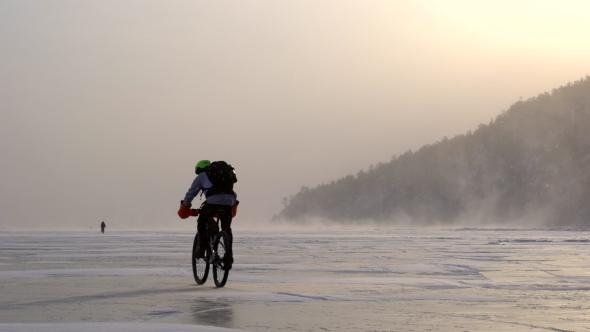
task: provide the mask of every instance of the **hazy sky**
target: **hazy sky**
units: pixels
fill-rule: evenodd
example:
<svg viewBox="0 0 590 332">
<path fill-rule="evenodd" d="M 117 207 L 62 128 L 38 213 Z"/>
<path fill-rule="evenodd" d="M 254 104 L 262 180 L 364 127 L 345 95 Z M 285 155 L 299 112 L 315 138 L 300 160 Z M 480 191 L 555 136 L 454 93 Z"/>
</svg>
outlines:
<svg viewBox="0 0 590 332">
<path fill-rule="evenodd" d="M 478 128 L 521 98 L 527 99 L 590 74 L 590 1 L 528 1 L 410 0 L 208 1 L 106 1 L 0 0 L 0 227 L 95 228 L 104 220 L 108 229 L 140 227 L 193 227 L 195 219 L 179 220 L 175 211 L 194 177 L 193 168 L 199 159 L 225 160 L 236 166 L 239 182 L 235 185 L 242 205 L 233 225 L 243 227 L 267 220 L 281 209 L 281 198 L 297 192 L 303 185 L 311 187 L 351 174 L 411 149 Z"/>
</svg>

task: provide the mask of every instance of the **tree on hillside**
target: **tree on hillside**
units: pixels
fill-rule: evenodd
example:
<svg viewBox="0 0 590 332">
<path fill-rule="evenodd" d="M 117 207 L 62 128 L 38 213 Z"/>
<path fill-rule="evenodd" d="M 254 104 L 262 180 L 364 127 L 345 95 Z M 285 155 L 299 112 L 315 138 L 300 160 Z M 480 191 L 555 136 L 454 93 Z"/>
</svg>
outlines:
<svg viewBox="0 0 590 332">
<path fill-rule="evenodd" d="M 346 222 L 370 218 L 385 223 L 395 223 L 401 218 L 413 220 L 416 224 L 450 223 L 466 219 L 476 222 L 497 222 L 524 219 L 530 216 L 543 216 L 537 221 L 555 225 L 587 226 L 590 221 L 590 134 L 590 77 L 582 79 L 525 101 L 520 100 L 486 124 L 480 124 L 476 130 L 424 146 L 415 152 L 409 151 L 384 163 L 359 171 L 356 176 L 350 175 L 313 188 L 303 186 L 287 203 L 277 217 L 295 222 L 314 217 L 326 218 Z"/>
</svg>

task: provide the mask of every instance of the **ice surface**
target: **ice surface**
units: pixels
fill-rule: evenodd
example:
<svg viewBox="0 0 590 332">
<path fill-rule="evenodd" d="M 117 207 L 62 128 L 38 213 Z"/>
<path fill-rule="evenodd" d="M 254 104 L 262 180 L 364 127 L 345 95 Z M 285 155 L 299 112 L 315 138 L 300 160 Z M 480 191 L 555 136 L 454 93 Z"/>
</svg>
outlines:
<svg viewBox="0 0 590 332">
<path fill-rule="evenodd" d="M 159 332 L 163 331 L 186 332 L 236 332 L 244 330 L 231 329 L 197 325 L 175 324 L 159 324 L 137 323 L 58 323 L 54 324 L 46 323 L 22 324 L 18 323 L 14 324 L 4 324 L 0 323 L 0 331 L 41 332 L 80 332 L 78 331 L 95 332 L 113 331 L 124 332 Z"/>
<path fill-rule="evenodd" d="M 89 232 L 0 232 L 0 331 L 211 331 L 217 332 L 229 329 L 251 331 L 394 331 L 577 331 L 590 329 L 588 318 L 590 279 L 589 233 L 583 230 L 452 229 L 444 230 L 413 230 L 376 229 L 361 231 L 235 231 L 235 263 L 225 288 L 215 288 L 211 278 L 200 287 L 193 281 L 190 257 L 194 235 L 189 232 L 128 232 L 97 234 Z"/>
</svg>

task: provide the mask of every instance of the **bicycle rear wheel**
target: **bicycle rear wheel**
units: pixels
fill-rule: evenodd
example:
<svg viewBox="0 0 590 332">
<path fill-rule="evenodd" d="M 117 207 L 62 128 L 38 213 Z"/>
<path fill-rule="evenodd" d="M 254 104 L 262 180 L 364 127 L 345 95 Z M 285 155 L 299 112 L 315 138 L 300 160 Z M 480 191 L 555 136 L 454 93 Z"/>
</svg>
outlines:
<svg viewBox="0 0 590 332">
<path fill-rule="evenodd" d="M 229 240 L 229 237 L 226 232 L 220 231 L 214 244 L 214 249 L 217 254 L 217 256 L 213 264 L 213 276 L 216 287 L 222 287 L 226 284 L 229 272 L 232 262 L 230 262 L 231 258 L 229 254 L 231 251 Z"/>
<path fill-rule="evenodd" d="M 194 278 L 197 284 L 201 285 L 205 283 L 207 279 L 209 270 L 209 250 L 205 250 L 205 258 L 197 258 L 197 249 L 200 245 L 199 237 L 199 233 L 197 231 L 194 241 L 192 255 L 192 265 Z"/>
</svg>

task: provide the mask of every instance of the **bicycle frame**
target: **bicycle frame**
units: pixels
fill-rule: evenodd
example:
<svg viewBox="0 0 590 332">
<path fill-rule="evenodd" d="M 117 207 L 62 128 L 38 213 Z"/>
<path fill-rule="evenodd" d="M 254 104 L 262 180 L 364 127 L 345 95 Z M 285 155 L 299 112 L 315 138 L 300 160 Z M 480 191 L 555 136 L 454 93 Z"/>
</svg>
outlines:
<svg viewBox="0 0 590 332">
<path fill-rule="evenodd" d="M 210 258 L 209 263 L 212 264 L 214 263 L 217 257 L 217 253 L 214 248 L 214 244 L 217 238 L 218 231 L 217 234 L 213 235 L 208 234 L 209 242 Z M 219 219 L 212 218 L 215 220 L 215 228 L 216 226 L 218 230 L 219 228 Z M 213 225 L 213 223 L 209 223 L 207 226 L 207 231 L 209 231 L 209 227 Z"/>
</svg>

